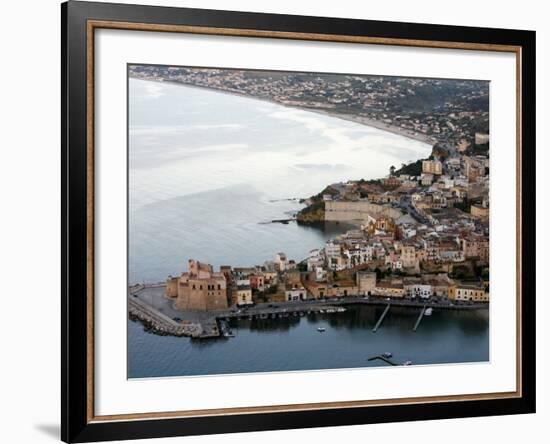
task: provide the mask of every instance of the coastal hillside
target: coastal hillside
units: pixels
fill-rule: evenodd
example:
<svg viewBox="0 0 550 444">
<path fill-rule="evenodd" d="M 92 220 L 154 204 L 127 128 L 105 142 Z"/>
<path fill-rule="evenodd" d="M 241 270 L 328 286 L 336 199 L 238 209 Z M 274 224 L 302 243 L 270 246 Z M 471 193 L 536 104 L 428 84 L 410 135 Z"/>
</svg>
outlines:
<svg viewBox="0 0 550 444">
<path fill-rule="evenodd" d="M 369 122 L 375 126 L 399 133 L 455 146 L 461 143 L 474 144 L 475 132 L 489 133 L 489 82 L 484 81 L 396 77 L 390 76 L 354 75 L 296 72 L 278 72 L 268 71 L 133 65 L 129 65 L 129 76 L 134 78 L 177 83 L 232 93 L 274 102 L 282 105 L 323 112 L 362 122 Z"/>
<path fill-rule="evenodd" d="M 357 193 L 352 192 L 343 192 L 330 185 L 317 194 L 301 201 L 307 205 L 297 213 L 296 218 L 299 223 L 306 224 L 317 224 L 325 221 L 325 198 L 334 199 L 339 197 L 366 197 L 368 192 L 382 192 L 387 191 L 386 187 L 382 184 L 382 180 L 378 179 L 366 181 L 363 179 L 357 181 Z M 443 159 L 449 157 L 449 151 L 436 142 L 433 147 L 430 156 L 425 159 L 420 159 L 414 162 L 407 164 L 403 164 L 400 169 L 392 170 L 389 175 L 397 176 L 401 175 L 420 176 L 422 172 L 422 160 Z M 357 194 L 357 196 L 352 195 Z"/>
</svg>

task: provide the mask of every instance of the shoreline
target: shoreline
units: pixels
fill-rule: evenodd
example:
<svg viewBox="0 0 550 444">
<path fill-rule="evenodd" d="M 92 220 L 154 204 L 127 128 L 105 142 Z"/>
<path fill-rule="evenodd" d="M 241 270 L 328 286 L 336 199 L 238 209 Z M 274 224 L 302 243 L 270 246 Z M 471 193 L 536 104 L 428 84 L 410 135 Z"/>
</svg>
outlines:
<svg viewBox="0 0 550 444">
<path fill-rule="evenodd" d="M 363 116 L 331 112 L 327 110 L 295 107 L 302 109 L 324 115 L 356 123 L 384 131 L 401 136 L 430 145 L 432 148 L 438 142 L 421 133 L 411 132 L 400 127 L 380 122 Z"/>
<path fill-rule="evenodd" d="M 318 109 L 282 103 L 272 99 L 262 98 L 243 93 L 236 91 L 232 91 L 219 88 L 198 85 L 170 80 L 147 78 L 143 78 L 132 76 L 128 78 L 159 83 L 166 83 L 179 86 L 184 86 L 214 92 L 218 92 L 226 94 L 274 104 L 288 108 L 301 110 L 339 119 L 358 124 L 408 138 L 417 141 L 427 144 L 432 147 L 438 142 L 430 138 L 430 136 L 415 132 L 411 133 L 407 130 L 405 130 L 400 127 L 384 123 L 365 117 L 358 115 L 345 114 L 323 109 Z"/>
<path fill-rule="evenodd" d="M 344 308 L 356 306 L 364 306 L 379 307 L 388 306 L 413 310 L 423 310 L 429 307 L 438 310 L 462 312 L 469 312 L 489 309 L 490 302 L 463 303 L 455 301 L 438 299 L 420 300 L 405 298 L 387 298 L 379 296 L 371 296 L 367 298 L 356 296 L 351 296 L 339 298 L 315 299 L 294 302 L 262 303 L 249 306 L 238 307 L 202 312 L 175 309 L 169 300 L 160 294 L 153 296 L 147 294 L 147 287 L 129 291 L 133 297 L 128 296 L 128 320 L 140 320 L 151 333 L 166 336 L 184 336 L 200 339 L 224 338 L 220 322 L 226 322 L 230 320 L 257 319 L 261 320 L 268 319 L 276 321 L 290 317 L 303 316 L 308 313 L 331 314 L 340 313 L 339 307 Z M 139 313 L 134 310 L 139 303 Z M 173 320 L 173 316 L 182 319 Z M 153 298 L 158 300 L 153 303 Z"/>
</svg>

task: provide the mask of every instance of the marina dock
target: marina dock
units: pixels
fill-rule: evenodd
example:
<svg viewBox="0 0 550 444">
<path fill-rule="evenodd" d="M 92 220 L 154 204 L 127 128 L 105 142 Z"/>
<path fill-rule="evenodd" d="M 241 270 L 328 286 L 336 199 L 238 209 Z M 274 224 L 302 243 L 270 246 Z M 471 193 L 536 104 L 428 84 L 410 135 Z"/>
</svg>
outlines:
<svg viewBox="0 0 550 444">
<path fill-rule="evenodd" d="M 426 311 L 426 306 L 424 306 L 421 311 L 413 328 L 413 331 L 416 332 L 418 327 L 420 324 Z"/>
<path fill-rule="evenodd" d="M 235 310 L 229 310 L 216 313 L 218 319 L 268 319 L 283 318 L 291 316 L 298 317 L 313 313 L 327 314 L 345 312 L 346 308 L 330 304 L 303 305 L 297 302 L 295 307 L 289 306 L 289 304 L 274 304 L 270 307 L 258 306 L 247 307 Z"/>
<path fill-rule="evenodd" d="M 382 323 L 384 319 L 390 308 L 391 304 L 388 303 L 386 307 L 376 324 L 372 331 L 375 333 L 378 330 Z"/>
</svg>

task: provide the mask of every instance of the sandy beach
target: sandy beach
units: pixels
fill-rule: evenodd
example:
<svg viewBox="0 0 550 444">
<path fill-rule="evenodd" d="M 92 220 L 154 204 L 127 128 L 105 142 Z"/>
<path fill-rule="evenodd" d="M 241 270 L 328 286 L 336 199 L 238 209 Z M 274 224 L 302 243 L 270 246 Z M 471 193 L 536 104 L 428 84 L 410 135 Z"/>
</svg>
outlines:
<svg viewBox="0 0 550 444">
<path fill-rule="evenodd" d="M 259 98 L 248 94 L 219 88 L 202 86 L 183 82 L 160 79 L 135 77 L 131 77 L 139 80 L 152 81 L 162 83 L 166 83 L 224 93 L 275 104 L 289 108 L 312 112 L 360 124 L 405 137 L 428 144 L 433 146 L 436 142 L 436 140 L 427 135 L 404 129 L 400 127 L 364 117 L 364 116 L 345 114 L 329 110 L 316 109 L 303 106 L 292 105 L 270 99 Z"/>
<path fill-rule="evenodd" d="M 361 124 L 406 137 L 432 145 L 436 144 L 436 140 L 427 135 L 404 129 L 400 127 L 388 124 L 361 116 L 345 114 L 332 111 L 298 107 L 301 109 L 322 114 L 341 119 Z"/>
</svg>

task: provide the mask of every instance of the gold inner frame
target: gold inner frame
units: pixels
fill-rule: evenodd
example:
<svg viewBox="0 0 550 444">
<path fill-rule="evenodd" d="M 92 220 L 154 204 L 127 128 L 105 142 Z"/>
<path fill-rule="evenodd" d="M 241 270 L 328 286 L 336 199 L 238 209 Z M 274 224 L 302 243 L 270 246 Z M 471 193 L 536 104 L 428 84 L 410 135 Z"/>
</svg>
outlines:
<svg viewBox="0 0 550 444">
<path fill-rule="evenodd" d="M 521 346 L 522 300 L 521 284 L 522 280 L 522 241 L 521 237 L 522 219 L 521 209 L 522 195 L 521 185 L 522 171 L 522 115 L 521 98 L 522 80 L 521 76 L 522 58 L 522 46 L 475 43 L 387 38 L 257 30 L 123 22 L 94 20 L 87 20 L 87 27 L 87 180 L 87 380 L 87 423 L 96 422 L 210 416 L 331 409 L 338 408 L 350 408 L 413 404 L 518 398 L 522 396 L 522 350 Z M 94 277 L 94 31 L 101 28 L 140 31 L 187 33 L 195 34 L 300 40 L 432 48 L 454 49 L 514 53 L 516 57 L 516 272 L 516 391 L 508 392 L 400 398 L 376 400 L 348 401 L 244 407 L 158 412 L 150 412 L 96 416 L 94 410 Z"/>
</svg>

